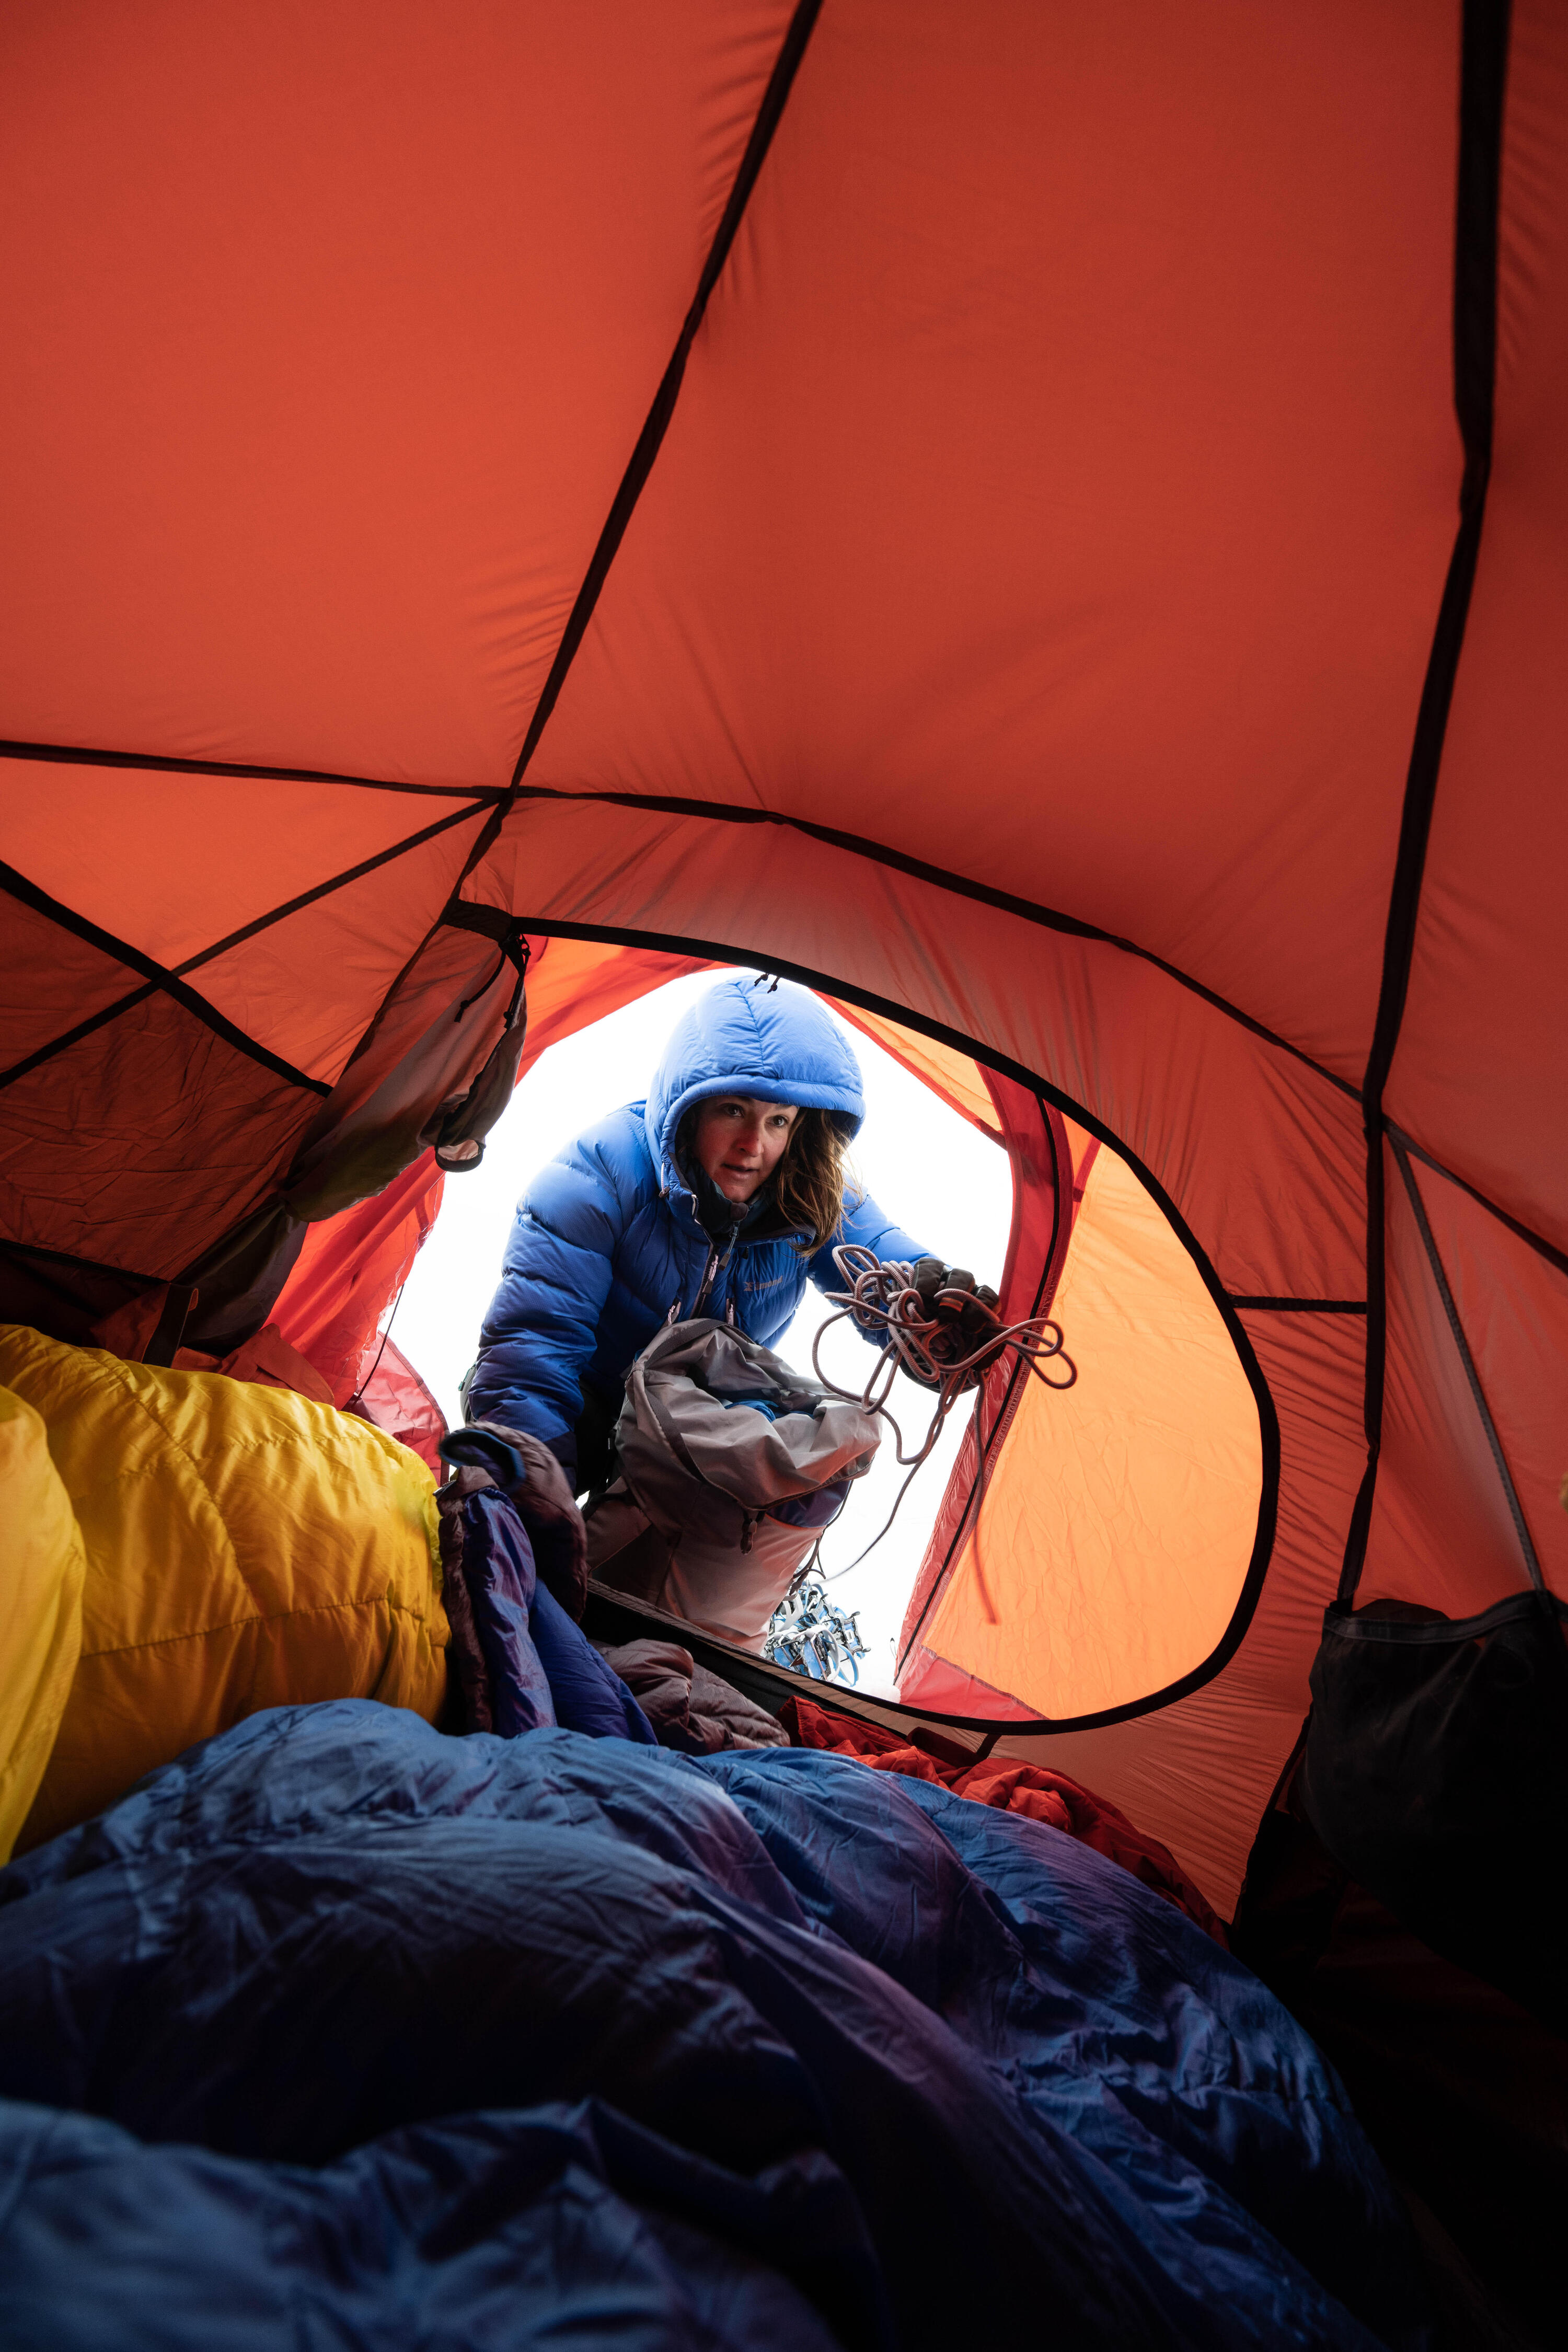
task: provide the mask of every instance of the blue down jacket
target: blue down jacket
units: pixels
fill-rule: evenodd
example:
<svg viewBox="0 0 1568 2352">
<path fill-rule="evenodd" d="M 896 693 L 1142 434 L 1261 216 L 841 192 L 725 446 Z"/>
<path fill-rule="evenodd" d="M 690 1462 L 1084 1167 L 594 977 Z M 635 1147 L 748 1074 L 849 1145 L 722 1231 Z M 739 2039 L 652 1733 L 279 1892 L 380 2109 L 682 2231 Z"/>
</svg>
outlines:
<svg viewBox="0 0 1568 2352">
<path fill-rule="evenodd" d="M 621 1107 L 582 1135 L 536 1176 L 520 1204 L 497 1290 L 485 1319 L 468 1406 L 472 1418 L 500 1421 L 562 1448 L 583 1411 L 582 1381 L 614 1408 L 629 1366 L 678 1305 L 682 1317 L 701 1311 L 722 1318 L 731 1303 L 741 1328 L 771 1345 L 791 1322 L 809 1277 L 824 1289 L 838 1286 L 829 1244 L 805 1259 L 777 1219 L 763 1218 L 720 1250 L 700 1220 L 698 1202 L 673 1154 L 683 1115 L 705 1097 L 731 1092 L 834 1112 L 850 1138 L 865 1116 L 861 1077 L 853 1052 L 824 1007 L 805 989 L 747 976 L 721 981 L 685 1014 L 671 1035 L 646 1102 Z M 839 1238 L 866 1245 L 883 1259 L 913 1260 L 924 1248 L 889 1221 L 870 1198 L 850 1196 Z"/>
</svg>

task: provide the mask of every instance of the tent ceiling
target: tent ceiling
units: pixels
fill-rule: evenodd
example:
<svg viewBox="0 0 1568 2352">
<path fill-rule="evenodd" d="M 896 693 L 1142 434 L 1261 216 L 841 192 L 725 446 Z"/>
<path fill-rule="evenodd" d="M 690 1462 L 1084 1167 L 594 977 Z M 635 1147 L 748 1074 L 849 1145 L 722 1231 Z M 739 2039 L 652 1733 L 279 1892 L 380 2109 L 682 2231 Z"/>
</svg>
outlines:
<svg viewBox="0 0 1568 2352">
<path fill-rule="evenodd" d="M 342 0 L 325 9 L 216 11 L 199 0 L 154 0 L 132 13 L 88 2 L 7 10 L 0 84 L 0 212 L 9 226 L 0 272 L 4 313 L 26 330 L 5 337 L 4 539 L 27 554 L 0 586 L 0 672 L 7 732 L 31 740 L 451 782 L 504 783 L 605 512 L 685 312 L 788 17 L 776 0 L 673 0 L 649 10 L 598 0 L 527 10 L 491 0 L 442 11 L 416 0 Z"/>
<path fill-rule="evenodd" d="M 1405 770 L 1450 543 L 1458 451 L 1447 376 L 1453 213 L 1454 18 L 1447 9 L 1362 12 L 1354 73 L 1318 17 L 1225 7 L 1131 12 L 1119 36 L 1102 11 L 1054 13 L 1050 38 L 1024 39 L 1025 12 L 993 12 L 988 38 L 941 0 L 825 7 L 684 383 L 680 404 L 527 779 L 537 787 L 680 795 L 828 825 L 1136 940 L 1359 1082 L 1371 1034 Z"/>
</svg>

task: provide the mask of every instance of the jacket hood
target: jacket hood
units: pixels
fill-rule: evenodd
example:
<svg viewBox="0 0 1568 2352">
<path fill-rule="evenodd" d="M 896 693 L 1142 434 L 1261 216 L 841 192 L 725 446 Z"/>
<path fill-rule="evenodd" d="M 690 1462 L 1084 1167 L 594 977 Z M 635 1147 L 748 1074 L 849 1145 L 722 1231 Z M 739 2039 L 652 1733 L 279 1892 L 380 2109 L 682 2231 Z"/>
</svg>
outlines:
<svg viewBox="0 0 1568 2352">
<path fill-rule="evenodd" d="M 683 1015 L 671 1034 L 649 1090 L 644 1112 L 648 1147 L 664 1189 L 688 1189 L 674 1159 L 675 1138 L 684 1113 L 704 1098 L 730 1092 L 834 1113 L 847 1140 L 856 1135 L 865 1117 L 860 1067 L 847 1041 L 819 1001 L 803 987 L 759 975 L 730 978 L 715 985 Z"/>
</svg>

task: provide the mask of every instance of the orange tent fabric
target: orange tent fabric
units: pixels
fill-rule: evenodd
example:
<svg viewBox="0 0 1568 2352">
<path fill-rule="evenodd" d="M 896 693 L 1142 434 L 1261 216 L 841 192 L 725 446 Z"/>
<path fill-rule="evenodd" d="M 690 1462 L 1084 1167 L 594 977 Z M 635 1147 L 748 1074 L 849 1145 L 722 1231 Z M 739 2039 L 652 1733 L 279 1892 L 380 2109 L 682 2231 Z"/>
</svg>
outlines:
<svg viewBox="0 0 1568 2352">
<path fill-rule="evenodd" d="M 1300 1717 L 1321 1611 L 1339 1588 L 1458 1612 L 1568 1577 L 1556 1493 L 1568 1433 L 1563 757 L 1568 381 L 1568 24 L 1548 0 L 1331 0 L 1311 11 L 899 0 L 677 0 L 655 12 L 342 0 L 278 45 L 263 19 L 166 0 L 128 16 L 89 5 L 10 13 L 0 31 L 0 292 L 5 307 L 0 655 L 4 1267 L 11 1313 L 79 1338 L 122 1309 L 147 1347 L 227 1355 L 267 1322 L 310 1230 L 378 1196 L 508 1086 L 521 941 L 591 995 L 608 951 L 763 962 L 1020 1087 L 1113 1151 L 1194 1269 L 1253 1402 L 1252 1537 L 1223 1638 L 1181 1683 L 1029 1735 L 1163 1838 L 1225 1906 Z M 1161 1675 L 1183 1648 L 1146 1621 L 1126 1647 Z M 1010 1591 L 1030 1575 L 1020 1503 Z"/>
<path fill-rule="evenodd" d="M 958 1712 L 999 1713 L 995 1694 L 1006 1693 L 1042 1717 L 1091 1717 L 1182 1684 L 1219 1649 L 1246 1590 L 1262 1494 L 1259 1418 L 1245 1370 L 1190 1258 L 1126 1163 L 1104 1151 L 1098 1155 L 1049 1309 L 1061 1323 L 1079 1376 L 1071 1388 L 1053 1392 L 1033 1379 L 1016 1381 L 1012 1418 L 963 1545 L 919 1613 L 919 1648 L 901 1679 L 901 1696 Z"/>
<path fill-rule="evenodd" d="M 300 1256 L 278 1300 L 274 1318 L 281 1335 L 323 1375 L 340 1409 L 359 1393 L 375 1354 L 379 1331 L 438 1212 L 446 1180 L 427 1151 L 382 1193 L 309 1229 Z"/>
</svg>

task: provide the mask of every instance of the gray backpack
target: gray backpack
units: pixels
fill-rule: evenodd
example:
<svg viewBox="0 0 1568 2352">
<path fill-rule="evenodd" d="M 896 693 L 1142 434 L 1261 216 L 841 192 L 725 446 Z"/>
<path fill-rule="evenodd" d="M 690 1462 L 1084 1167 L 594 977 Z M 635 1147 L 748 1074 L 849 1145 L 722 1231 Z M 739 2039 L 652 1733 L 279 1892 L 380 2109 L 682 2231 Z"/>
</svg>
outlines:
<svg viewBox="0 0 1568 2352">
<path fill-rule="evenodd" d="M 857 1402 L 844 1402 L 726 1322 L 701 1318 L 667 1326 L 632 1365 L 616 1433 L 618 1476 L 586 1506 L 590 1570 L 600 1582 L 640 1598 L 724 1639 L 760 1652 L 768 1621 L 854 1481 L 868 1471 L 880 1438 L 879 1421 Z"/>
</svg>

